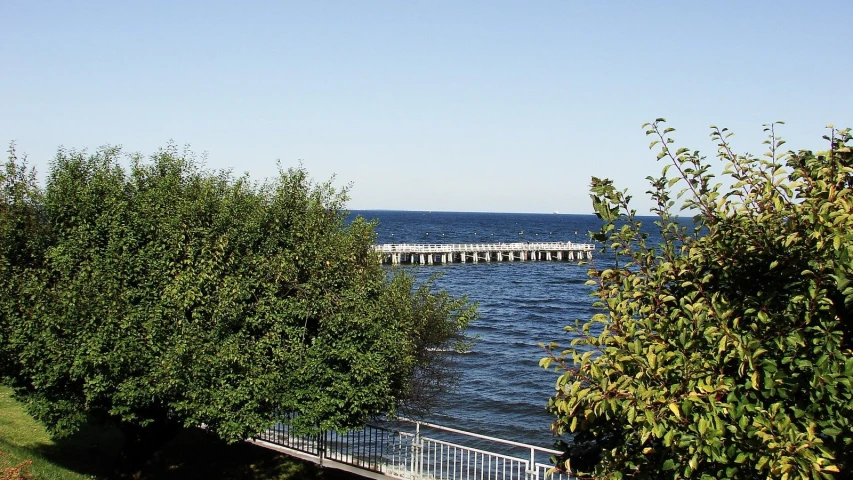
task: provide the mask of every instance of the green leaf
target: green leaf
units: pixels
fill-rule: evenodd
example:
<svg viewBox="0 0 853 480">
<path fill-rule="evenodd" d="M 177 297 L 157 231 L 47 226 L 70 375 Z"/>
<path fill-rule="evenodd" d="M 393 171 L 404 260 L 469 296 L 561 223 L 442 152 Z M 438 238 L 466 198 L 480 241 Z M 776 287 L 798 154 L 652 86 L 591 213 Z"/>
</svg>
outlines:
<svg viewBox="0 0 853 480">
<path fill-rule="evenodd" d="M 669 403 L 668 408 L 677 416 L 675 417 L 681 418 L 681 413 L 679 407 L 676 403 Z"/>
</svg>

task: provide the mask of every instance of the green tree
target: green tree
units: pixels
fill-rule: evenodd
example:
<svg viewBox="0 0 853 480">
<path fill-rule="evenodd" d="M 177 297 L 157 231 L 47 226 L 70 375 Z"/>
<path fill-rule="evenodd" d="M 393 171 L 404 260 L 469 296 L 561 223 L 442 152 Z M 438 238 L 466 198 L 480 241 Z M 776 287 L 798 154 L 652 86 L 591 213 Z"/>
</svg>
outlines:
<svg viewBox="0 0 853 480">
<path fill-rule="evenodd" d="M 328 184 L 313 184 L 302 167 L 281 172 L 278 178 L 261 184 L 199 167 L 193 156 L 170 145 L 147 160 L 135 155 L 125 169 L 119 148 L 103 148 L 94 153 L 59 150 L 42 191 L 12 150 L 0 182 L 5 196 L 0 206 L 3 264 L 0 334 L 3 338 L 3 375 L 32 414 L 58 436 L 72 432 L 83 422 L 95 419 L 113 421 L 125 433 L 128 460 L 137 461 L 182 427 L 202 425 L 231 442 L 249 437 L 278 422 L 289 422 L 302 431 L 358 429 L 372 416 L 395 411 L 421 389 L 416 380 L 439 362 L 430 352 L 456 346 L 475 309 L 467 300 L 436 291 L 429 282 L 416 289 L 412 279 L 400 274 L 387 279 L 374 251 L 374 226 L 360 218 L 346 225 L 343 207 L 347 195 Z"/>
<path fill-rule="evenodd" d="M 850 130 L 830 130 L 828 156 L 805 151 L 780 153 L 784 142 L 775 135 L 778 122 L 767 126 L 769 152 L 762 158 L 735 154 L 726 129 L 711 128 L 730 188 L 716 182 L 707 159 L 685 148 L 676 149 L 660 118 L 646 130 L 666 164 L 660 178 L 649 178 L 662 244 L 648 245 L 625 191 L 617 190 L 609 180 L 592 179 L 592 205 L 605 226 L 595 236 L 616 259 L 609 268 L 589 270 L 599 313 L 566 329 L 576 336 L 565 351 L 552 344 L 541 365 L 561 371 L 549 409 L 556 415 L 554 431 L 573 433 L 558 466 L 600 478 L 835 478 L 853 470 L 853 363 L 851 329 L 853 303 L 853 159 Z M 696 216 L 691 227 L 678 222 L 670 211 L 679 198 Z M 683 188 L 676 194 L 669 189 L 680 183 Z"/>
<path fill-rule="evenodd" d="M 39 254 L 44 248 L 41 242 L 45 241 L 44 229 L 39 219 L 38 207 L 41 202 L 40 192 L 37 185 L 34 171 L 28 167 L 26 157 L 19 159 L 13 143 L 9 150 L 9 161 L 4 163 L 0 172 L 0 300 L 0 318 L 12 318 L 18 314 L 19 303 L 13 300 L 24 292 L 23 287 L 29 272 L 42 266 L 44 258 Z M 0 320 L 0 378 L 15 370 L 16 358 L 12 349 L 12 323 Z"/>
</svg>

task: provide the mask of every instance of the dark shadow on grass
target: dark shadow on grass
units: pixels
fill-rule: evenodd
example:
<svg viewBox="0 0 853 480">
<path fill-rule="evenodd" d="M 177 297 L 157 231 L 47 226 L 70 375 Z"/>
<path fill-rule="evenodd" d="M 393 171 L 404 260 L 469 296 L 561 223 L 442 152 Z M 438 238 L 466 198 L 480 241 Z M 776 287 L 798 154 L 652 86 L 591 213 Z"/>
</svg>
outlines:
<svg viewBox="0 0 853 480">
<path fill-rule="evenodd" d="M 155 480 L 204 479 L 252 480 L 359 480 L 363 477 L 333 469 L 323 469 L 313 464 L 247 443 L 227 444 L 209 433 L 199 429 L 185 429 L 144 464 L 140 472 L 121 472 L 117 470 L 119 465 L 119 452 L 123 439 L 117 429 L 103 426 L 88 426 L 76 434 L 66 438 L 56 440 L 56 445 L 46 445 L 35 448 L 35 453 L 54 463 L 79 473 L 102 479 L 150 479 Z"/>
<path fill-rule="evenodd" d="M 143 471 L 143 478 L 160 479 L 218 479 L 251 480 L 274 479 L 301 480 L 353 480 L 363 478 L 333 469 L 322 469 L 311 463 L 302 461 L 261 447 L 244 443 L 228 444 L 201 430 L 194 429 L 185 431 L 152 459 Z"/>
<path fill-rule="evenodd" d="M 36 454 L 54 464 L 81 474 L 93 476 L 97 478 L 110 478 L 114 476 L 118 453 L 123 441 L 121 434 L 117 429 L 105 426 L 93 425 L 85 425 L 73 435 L 53 440 L 54 444 L 50 445 L 40 445 L 30 449 Z"/>
</svg>

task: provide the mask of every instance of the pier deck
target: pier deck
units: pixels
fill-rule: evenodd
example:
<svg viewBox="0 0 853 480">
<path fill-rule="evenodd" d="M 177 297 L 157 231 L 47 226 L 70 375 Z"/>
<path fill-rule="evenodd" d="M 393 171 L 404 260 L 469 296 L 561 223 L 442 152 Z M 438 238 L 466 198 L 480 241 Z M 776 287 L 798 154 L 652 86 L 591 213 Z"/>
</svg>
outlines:
<svg viewBox="0 0 853 480">
<path fill-rule="evenodd" d="M 595 249 L 595 244 L 581 244 L 569 242 L 517 242 L 513 243 L 439 244 L 382 244 L 375 247 L 376 251 L 380 253 L 382 264 L 434 264 L 521 261 L 559 261 L 590 260 Z"/>
</svg>

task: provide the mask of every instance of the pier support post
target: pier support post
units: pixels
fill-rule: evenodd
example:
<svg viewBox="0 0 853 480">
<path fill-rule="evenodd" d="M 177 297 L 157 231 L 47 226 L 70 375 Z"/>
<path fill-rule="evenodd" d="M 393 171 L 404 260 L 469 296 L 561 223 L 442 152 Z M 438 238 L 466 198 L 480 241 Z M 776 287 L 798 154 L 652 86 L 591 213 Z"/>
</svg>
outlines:
<svg viewBox="0 0 853 480">
<path fill-rule="evenodd" d="M 462 263 L 530 261 L 577 261 L 592 260 L 595 247 L 567 242 L 525 242 L 501 243 L 471 244 L 449 244 L 442 246 L 421 244 L 409 245 L 390 244 L 377 246 L 375 250 L 379 261 L 384 265 L 425 265 Z"/>
</svg>

